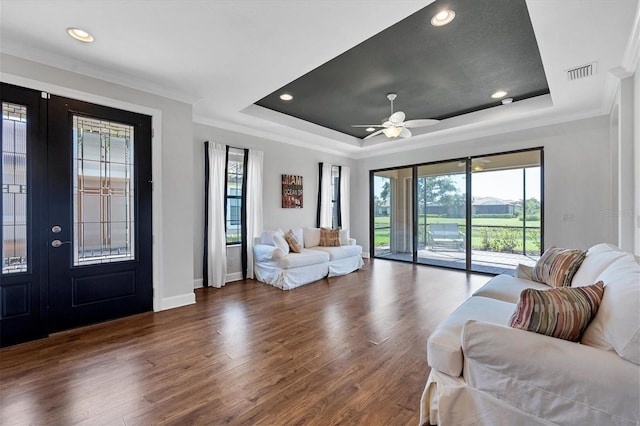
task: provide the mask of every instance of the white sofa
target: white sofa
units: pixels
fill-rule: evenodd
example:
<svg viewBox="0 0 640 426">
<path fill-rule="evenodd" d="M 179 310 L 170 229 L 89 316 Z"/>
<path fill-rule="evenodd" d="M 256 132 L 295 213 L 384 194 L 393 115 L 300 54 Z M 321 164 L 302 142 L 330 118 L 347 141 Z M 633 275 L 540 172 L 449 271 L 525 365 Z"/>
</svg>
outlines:
<svg viewBox="0 0 640 426">
<path fill-rule="evenodd" d="M 253 248 L 255 265 L 254 272 L 257 280 L 277 287 L 283 290 L 288 290 L 328 277 L 344 275 L 359 269 L 363 266 L 362 253 L 362 247 L 356 244 L 356 240 L 349 237 L 347 230 L 341 231 L 340 240 L 342 246 L 334 247 L 326 247 L 320 246 L 320 228 L 295 228 L 293 231 L 298 241 L 303 243 L 301 253 L 294 253 L 275 246 L 273 240 L 273 234 L 279 231 L 264 231 L 260 237 L 255 239 Z"/>
<path fill-rule="evenodd" d="M 580 343 L 572 342 L 507 326 L 524 288 L 549 289 L 547 285 L 531 281 L 526 268 L 518 269 L 515 277 L 504 275 L 494 277 L 438 326 L 427 341 L 427 358 L 431 371 L 422 396 L 420 424 L 459 425 L 640 425 L 640 266 L 633 256 L 607 244 L 599 244 L 589 249 L 583 262 L 571 281 L 571 287 L 590 285 L 603 280 L 605 287 L 603 297 L 596 315 L 586 328 Z"/>
</svg>

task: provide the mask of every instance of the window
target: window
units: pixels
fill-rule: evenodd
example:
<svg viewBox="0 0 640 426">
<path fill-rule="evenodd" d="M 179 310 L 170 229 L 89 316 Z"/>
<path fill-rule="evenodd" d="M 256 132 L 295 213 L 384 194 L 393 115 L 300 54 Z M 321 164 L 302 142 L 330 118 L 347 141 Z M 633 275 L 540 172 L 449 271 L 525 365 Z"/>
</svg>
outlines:
<svg viewBox="0 0 640 426">
<path fill-rule="evenodd" d="M 245 150 L 236 148 L 229 148 L 227 154 L 226 204 L 226 211 L 225 216 L 226 220 L 226 244 L 240 244 L 242 236 L 242 208 L 245 166 Z"/>
<path fill-rule="evenodd" d="M 337 228 L 340 224 L 338 218 L 340 204 L 339 200 L 340 196 L 340 166 L 331 166 L 331 191 L 332 197 L 331 201 L 332 221 L 332 228 Z"/>
</svg>

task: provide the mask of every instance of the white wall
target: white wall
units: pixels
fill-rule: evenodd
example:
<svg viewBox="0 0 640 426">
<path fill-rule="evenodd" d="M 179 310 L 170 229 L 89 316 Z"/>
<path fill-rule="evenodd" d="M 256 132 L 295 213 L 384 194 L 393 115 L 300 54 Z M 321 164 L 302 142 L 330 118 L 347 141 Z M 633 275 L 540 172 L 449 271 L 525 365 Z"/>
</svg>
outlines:
<svg viewBox="0 0 640 426">
<path fill-rule="evenodd" d="M 264 188 L 263 193 L 264 229 L 276 229 L 280 227 L 285 231 L 294 227 L 316 226 L 318 175 L 318 162 L 327 162 L 332 164 L 353 167 L 353 161 L 347 158 L 295 146 L 239 133 L 202 124 L 194 124 L 193 138 L 194 162 L 192 166 L 194 173 L 194 191 L 193 230 L 195 237 L 193 242 L 194 262 L 193 267 L 194 287 L 202 286 L 202 273 L 204 214 L 204 142 L 208 141 L 240 148 L 253 148 L 264 152 L 263 181 Z M 285 209 L 281 207 L 281 174 L 299 175 L 303 177 L 303 209 Z M 227 252 L 228 258 L 227 263 L 228 271 L 227 280 L 238 279 L 238 274 L 241 270 L 240 251 L 238 247 L 230 247 Z M 353 190 L 353 171 L 352 173 L 352 192 Z"/>
<path fill-rule="evenodd" d="M 587 248 L 595 243 L 604 242 L 616 243 L 612 223 L 612 171 L 610 157 L 610 119 L 606 116 L 594 118 L 499 135 L 365 159 L 357 161 L 354 186 L 358 190 L 352 190 L 352 234 L 362 244 L 365 251 L 369 251 L 369 202 L 369 170 L 414 164 L 544 146 L 545 246 L 555 245 L 563 247 Z M 565 215 L 573 215 L 573 221 L 564 221 Z"/>
<path fill-rule="evenodd" d="M 633 193 L 635 198 L 634 207 L 635 235 L 634 254 L 640 258 L 640 61 L 637 61 L 634 76 L 634 140 L 633 144 L 634 158 L 634 186 Z"/>
<path fill-rule="evenodd" d="M 617 168 L 616 172 L 618 197 L 613 214 L 617 215 L 618 227 L 617 232 L 618 245 L 623 251 L 634 252 L 635 229 L 634 200 L 634 131 L 634 112 L 634 77 L 630 76 L 619 80 L 618 92 L 616 99 L 615 111 L 617 116 L 617 136 L 615 132 L 618 153 L 617 160 Z"/>
<path fill-rule="evenodd" d="M 193 141 L 192 109 L 190 105 L 122 86 L 3 54 L 0 63 L 2 81 L 52 93 L 63 96 L 152 115 L 155 134 L 152 144 L 153 154 L 152 166 L 154 179 L 153 202 L 153 224 L 154 244 L 153 248 L 154 264 L 154 310 L 162 310 L 195 302 L 192 277 L 193 263 L 193 236 L 190 231 L 193 207 L 193 193 L 190 189 L 193 183 Z M 189 231 L 184 232 L 185 226 Z"/>
</svg>

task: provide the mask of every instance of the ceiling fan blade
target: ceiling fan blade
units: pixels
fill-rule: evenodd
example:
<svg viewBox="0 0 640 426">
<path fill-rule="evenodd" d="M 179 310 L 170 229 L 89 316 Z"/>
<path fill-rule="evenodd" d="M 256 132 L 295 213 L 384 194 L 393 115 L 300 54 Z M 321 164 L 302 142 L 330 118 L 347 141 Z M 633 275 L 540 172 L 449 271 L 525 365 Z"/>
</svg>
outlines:
<svg viewBox="0 0 640 426">
<path fill-rule="evenodd" d="M 439 120 L 431 119 L 416 119 L 414 120 L 409 120 L 405 122 L 405 126 L 409 128 L 413 128 L 424 127 L 436 124 L 440 121 Z"/>
<path fill-rule="evenodd" d="M 364 138 L 362 139 L 365 140 L 371 138 L 378 135 L 382 133 L 384 129 L 380 129 L 370 134 Z"/>
<path fill-rule="evenodd" d="M 389 117 L 389 121 L 390 121 L 395 124 L 399 124 L 403 122 L 405 119 L 405 113 L 401 111 L 398 111 L 394 113 Z"/>
<path fill-rule="evenodd" d="M 375 124 L 377 125 L 369 124 L 367 125 L 353 125 L 350 127 L 362 127 L 366 128 L 371 127 L 384 127 L 383 125 Z"/>
<path fill-rule="evenodd" d="M 402 138 L 408 138 L 412 136 L 412 135 L 411 131 L 407 128 L 406 127 L 402 127 L 402 129 L 398 136 Z"/>
</svg>

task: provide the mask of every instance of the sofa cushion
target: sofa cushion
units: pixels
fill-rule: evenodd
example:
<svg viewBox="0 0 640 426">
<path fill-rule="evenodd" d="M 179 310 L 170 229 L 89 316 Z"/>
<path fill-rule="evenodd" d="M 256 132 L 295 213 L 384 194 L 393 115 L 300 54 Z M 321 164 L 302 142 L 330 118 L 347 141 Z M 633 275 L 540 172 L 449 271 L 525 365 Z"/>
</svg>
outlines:
<svg viewBox="0 0 640 426">
<path fill-rule="evenodd" d="M 509 322 L 511 327 L 572 341 L 578 341 L 585 329 L 597 312 L 604 293 L 603 283 L 601 281 L 593 285 L 574 288 L 570 287 L 565 287 L 543 290 L 528 289 L 523 290 L 515 310 Z"/>
<path fill-rule="evenodd" d="M 571 282 L 574 275 L 580 266 L 586 255 L 586 251 L 573 249 L 563 249 L 552 246 L 545 251 L 537 262 L 532 273 L 532 280 L 539 282 L 544 283 L 552 287 L 566 287 L 571 286 Z"/>
<path fill-rule="evenodd" d="M 615 261 L 597 277 L 605 283 L 605 292 L 598 313 L 586 330 L 582 339 L 583 344 L 606 350 L 613 349 L 623 358 L 636 364 L 640 365 L 640 266 L 631 254 L 626 253 L 623 257 Z"/>
<path fill-rule="evenodd" d="M 430 336 L 427 343 L 427 358 L 429 366 L 437 370 L 455 377 L 461 375 L 463 364 L 463 356 L 461 346 L 462 329 L 468 320 L 475 320 L 497 325 L 507 326 L 509 320 L 515 308 L 514 304 L 493 299 L 474 296 L 467 300 L 442 322 L 438 326 Z"/>
<path fill-rule="evenodd" d="M 284 269 L 288 269 L 321 263 L 325 263 L 329 261 L 329 255 L 326 253 L 318 250 L 302 249 L 300 253 L 291 253 L 278 259 L 278 266 Z"/>
<path fill-rule="evenodd" d="M 273 236 L 273 240 L 275 247 L 276 247 L 282 251 L 283 256 L 285 256 L 289 254 L 290 248 L 284 236 L 284 234 L 278 233 L 274 233 Z"/>
<path fill-rule="evenodd" d="M 602 243 L 589 248 L 585 258 L 572 280 L 571 287 L 591 285 L 599 280 L 599 277 L 606 268 L 618 259 L 624 257 L 625 253 L 612 244 Z"/>
<path fill-rule="evenodd" d="M 532 288 L 540 290 L 549 289 L 548 285 L 503 274 L 495 276 L 482 287 L 474 292 L 473 295 L 491 298 L 516 304 L 522 291 L 528 288 Z"/>
<path fill-rule="evenodd" d="M 320 228 L 320 246 L 327 247 L 337 247 L 341 245 L 340 238 L 340 228 L 334 229 L 324 228 Z"/>
<path fill-rule="evenodd" d="M 329 256 L 330 260 L 336 260 L 361 255 L 362 251 L 362 246 L 358 245 L 347 245 L 349 246 L 329 247 L 317 246 L 310 249 L 311 250 L 326 252 Z"/>
<path fill-rule="evenodd" d="M 320 243 L 320 228 L 305 227 L 303 230 L 304 247 L 307 248 L 318 246 Z"/>
</svg>

